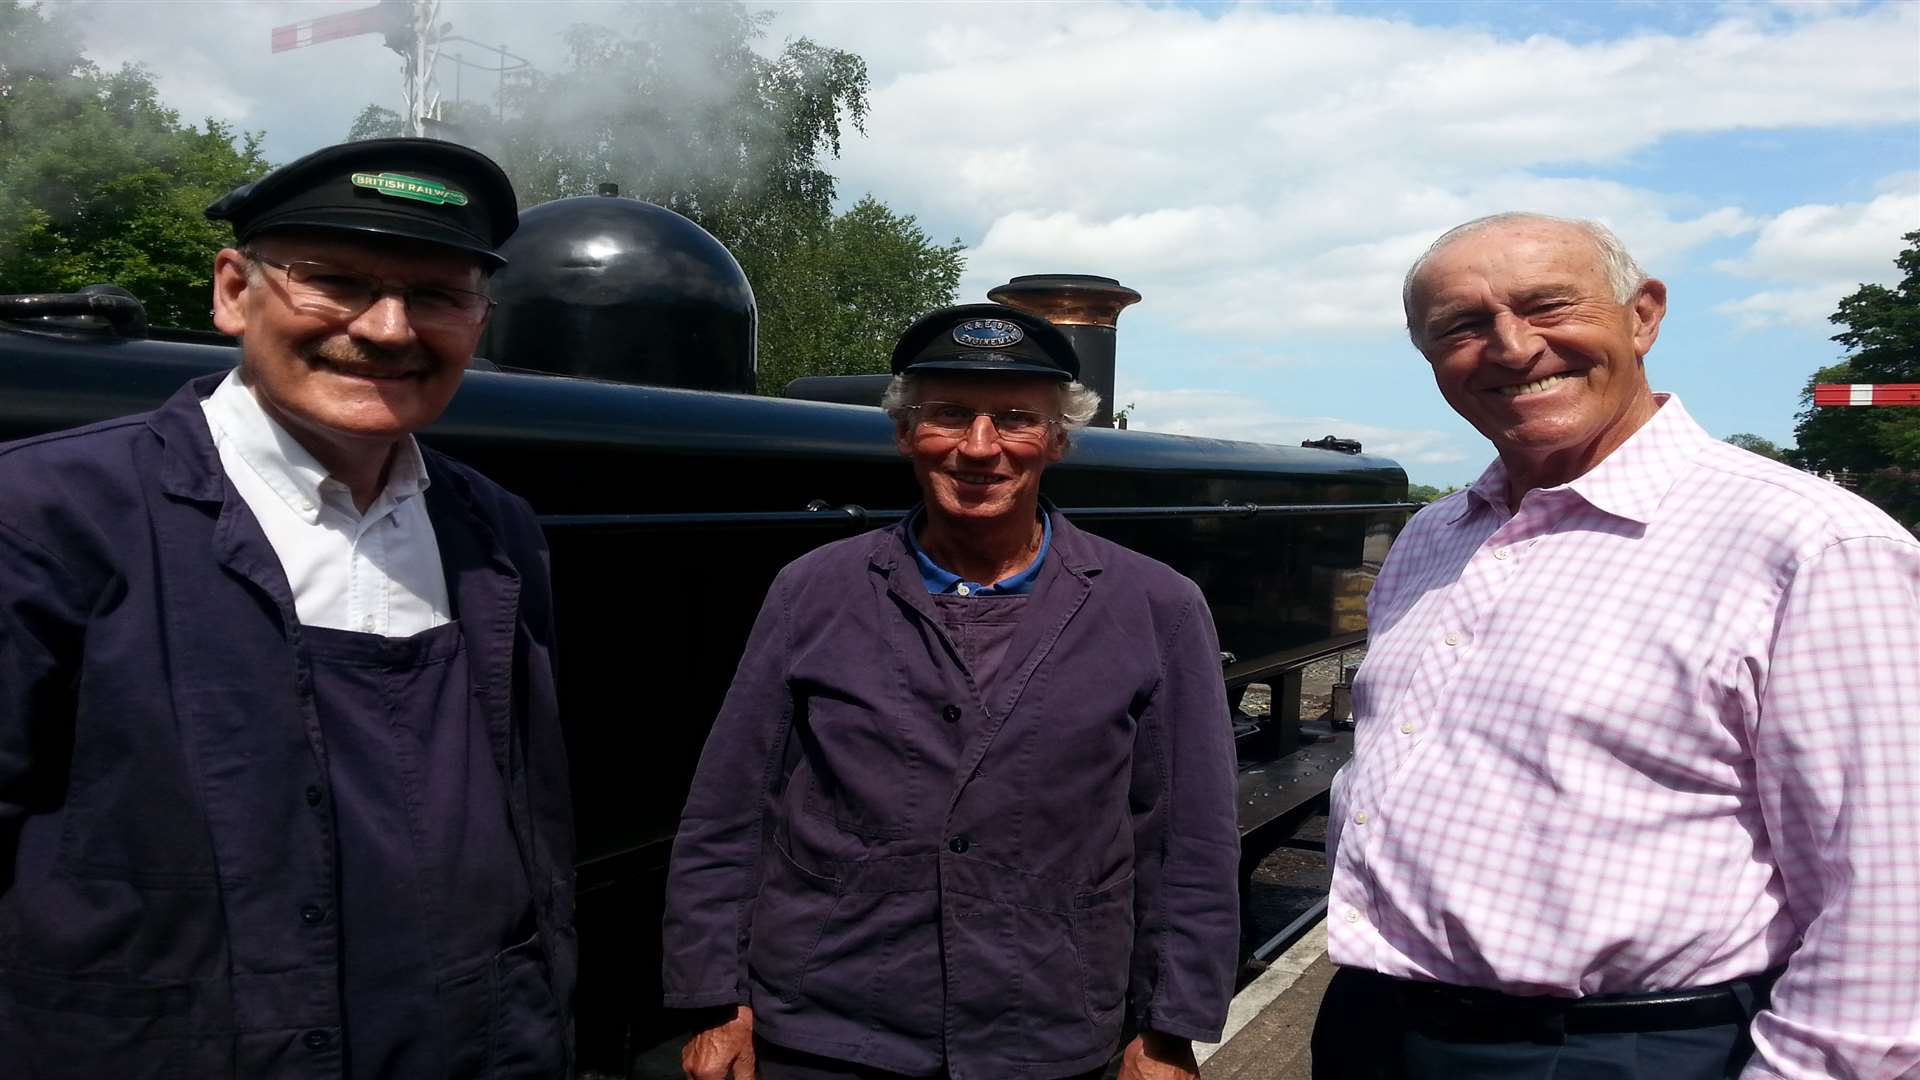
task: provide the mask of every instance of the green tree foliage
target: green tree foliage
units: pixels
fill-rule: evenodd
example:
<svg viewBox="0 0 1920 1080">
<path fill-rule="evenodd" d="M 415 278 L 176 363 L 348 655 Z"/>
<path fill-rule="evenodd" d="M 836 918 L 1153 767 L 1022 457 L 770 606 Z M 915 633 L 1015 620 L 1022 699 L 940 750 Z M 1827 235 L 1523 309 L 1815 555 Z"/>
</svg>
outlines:
<svg viewBox="0 0 1920 1080">
<path fill-rule="evenodd" d="M 358 114 L 347 135 L 347 140 L 356 142 L 372 139 L 398 137 L 406 133 L 403 119 L 399 113 L 391 109 L 370 103 Z"/>
<path fill-rule="evenodd" d="M 1912 529 L 1920 529 L 1920 407 L 1817 407 L 1812 402 L 1816 383 L 1920 383 L 1920 230 L 1904 235 L 1907 246 L 1895 259 L 1903 278 L 1894 288 L 1868 283 L 1843 300 L 1830 320 L 1846 329 L 1833 338 L 1849 351 L 1845 362 L 1820 369 L 1808 381 L 1802 395 L 1796 430 L 1797 447 L 1788 457 L 1794 464 L 1824 473 L 1848 473 L 1856 479 L 1859 491 Z"/>
<path fill-rule="evenodd" d="M 1407 501 L 1417 503 L 1429 503 L 1461 489 L 1456 485 L 1451 485 L 1444 488 L 1421 484 L 1408 484 Z"/>
<path fill-rule="evenodd" d="M 1724 442 L 1775 461 L 1785 461 L 1785 454 L 1778 445 L 1763 437 L 1749 433 L 1736 433 L 1725 438 Z"/>
<path fill-rule="evenodd" d="M 202 128 L 181 124 L 177 112 L 161 105 L 150 77 L 135 65 L 104 73 L 82 55 L 78 35 L 65 14 L 0 0 L 0 293 L 71 291 L 94 283 L 113 283 L 129 289 L 145 303 L 151 320 L 163 324 L 207 329 L 212 258 L 231 237 L 226 225 L 205 220 L 204 207 L 229 189 L 266 171 L 256 134 L 240 134 L 211 119 Z"/>
<path fill-rule="evenodd" d="M 893 346 L 900 333 L 926 310 L 952 301 L 963 269 L 962 246 L 933 244 L 911 215 L 897 215 L 869 195 L 830 221 L 825 231 L 803 240 L 769 267 L 780 283 L 778 304 L 762 311 L 759 386 L 763 393 L 776 393 L 795 377 L 819 374 L 855 374 L 887 371 Z M 765 346 L 769 340 L 779 343 L 777 349 Z"/>
<path fill-rule="evenodd" d="M 759 309 L 760 391 L 773 394 L 798 375 L 884 371 L 894 336 L 920 313 L 952 302 L 963 263 L 960 244 L 932 244 L 911 215 L 896 214 L 870 196 L 840 215 L 833 213 L 837 185 L 825 162 L 840 153 L 843 136 L 861 131 L 869 83 L 864 60 L 851 53 L 795 38 L 771 58 L 755 50 L 775 16 L 737 3 L 627 4 L 606 24 L 575 24 L 565 32 L 569 56 L 562 70 L 509 76 L 499 117 L 471 105 L 449 119 L 459 139 L 495 156 L 513 179 L 523 206 L 594 192 L 604 183 L 692 218 L 729 248 L 751 281 Z M 355 121 L 351 138 L 397 134 L 400 117 L 372 105 Z"/>
</svg>

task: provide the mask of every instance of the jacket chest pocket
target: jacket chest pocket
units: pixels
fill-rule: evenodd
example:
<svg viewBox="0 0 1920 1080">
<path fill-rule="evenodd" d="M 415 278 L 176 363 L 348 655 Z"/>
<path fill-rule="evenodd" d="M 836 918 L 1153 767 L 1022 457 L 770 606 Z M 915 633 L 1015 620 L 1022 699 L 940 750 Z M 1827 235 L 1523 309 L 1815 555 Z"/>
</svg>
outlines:
<svg viewBox="0 0 1920 1080">
<path fill-rule="evenodd" d="M 925 800 L 930 757 L 940 761 L 952 754 L 929 744 L 928 735 L 944 735 L 938 731 L 915 730 L 910 715 L 843 700 L 817 697 L 807 701 L 804 723 L 796 727 L 800 759 L 793 776 L 805 813 L 832 821 L 840 830 L 869 839 L 898 839 L 911 836 Z M 937 710 L 924 724 L 946 724 Z"/>
<path fill-rule="evenodd" d="M 187 986 L 137 986 L 0 971 L 0 1043 L 9 1053 L 6 1076 L 23 1080 L 77 1080 L 111 1076 L 117 1080 L 171 1080 L 188 1076 L 190 1038 L 187 1028 L 188 992 Z"/>
<path fill-rule="evenodd" d="M 203 795 L 194 782 L 174 717 L 150 704 L 114 710 L 88 709 L 76 738 L 61 829 L 61 862 L 72 877 L 120 882 L 157 889 L 213 889 L 216 869 Z"/>
</svg>

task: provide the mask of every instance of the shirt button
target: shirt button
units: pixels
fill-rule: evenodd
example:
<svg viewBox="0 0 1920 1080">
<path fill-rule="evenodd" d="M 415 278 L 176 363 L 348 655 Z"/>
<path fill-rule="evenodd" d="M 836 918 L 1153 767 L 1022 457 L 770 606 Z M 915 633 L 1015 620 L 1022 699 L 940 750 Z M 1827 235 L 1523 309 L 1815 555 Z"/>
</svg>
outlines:
<svg viewBox="0 0 1920 1080">
<path fill-rule="evenodd" d="M 375 619 L 371 617 L 367 617 L 362 620 L 361 627 L 364 632 L 372 632 L 375 628 Z"/>
<path fill-rule="evenodd" d="M 325 1049 L 331 1044 L 332 1038 L 331 1034 L 323 1030 L 316 1029 L 305 1032 L 302 1038 L 302 1042 L 308 1049 L 317 1051 Z"/>
<path fill-rule="evenodd" d="M 1445 637 L 1445 643 L 1449 646 L 1457 646 L 1460 641 L 1460 635 L 1457 633 L 1448 633 Z"/>
<path fill-rule="evenodd" d="M 949 704 L 942 711 L 942 716 L 945 721 L 949 723 L 956 723 L 961 719 L 962 711 L 958 706 Z"/>
<path fill-rule="evenodd" d="M 956 854 L 963 854 L 969 850 L 970 846 L 970 841 L 964 834 L 950 839 L 948 846 L 950 851 Z"/>
<path fill-rule="evenodd" d="M 962 583 L 957 585 L 955 590 L 958 595 L 963 596 L 967 596 L 971 594 L 972 590 L 967 584 Z"/>
<path fill-rule="evenodd" d="M 1353 817 L 1354 822 L 1358 825 L 1365 825 L 1369 820 L 1369 816 L 1366 811 L 1362 810 L 1356 812 Z"/>
<path fill-rule="evenodd" d="M 318 807 L 321 803 L 324 797 L 322 788 L 317 785 L 308 785 L 305 790 L 305 799 L 307 804 L 311 807 Z"/>
<path fill-rule="evenodd" d="M 302 909 L 301 914 L 302 923 L 310 926 L 317 925 L 325 919 L 325 911 L 318 906 L 308 905 Z"/>
<path fill-rule="evenodd" d="M 1415 725 L 1411 722 L 1404 722 L 1399 729 L 1402 734 L 1412 734 L 1416 729 Z"/>
<path fill-rule="evenodd" d="M 1511 554 L 1510 548 L 1502 547 L 1494 551 L 1494 557 L 1499 560 L 1507 560 Z"/>
<path fill-rule="evenodd" d="M 1355 909 L 1350 907 L 1344 912 L 1344 916 L 1345 921 L 1351 924 L 1359 922 L 1361 917 L 1359 912 Z"/>
</svg>

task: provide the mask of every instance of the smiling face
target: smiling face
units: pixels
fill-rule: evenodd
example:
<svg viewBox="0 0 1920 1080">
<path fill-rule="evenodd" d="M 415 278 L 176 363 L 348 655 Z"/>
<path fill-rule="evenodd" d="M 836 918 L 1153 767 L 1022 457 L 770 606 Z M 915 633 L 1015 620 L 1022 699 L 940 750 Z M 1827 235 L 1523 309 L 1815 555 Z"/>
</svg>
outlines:
<svg viewBox="0 0 1920 1080">
<path fill-rule="evenodd" d="M 1509 471 L 1514 499 L 1526 490 L 1563 483 L 1586 472 L 1627 439 L 1656 409 L 1641 361 L 1655 341 L 1665 309 L 1665 285 L 1648 278 L 1625 304 L 1615 300 L 1593 240 L 1582 230 L 1566 223 L 1522 221 L 1497 224 L 1465 235 L 1430 256 L 1413 281 L 1409 297 L 1409 322 L 1446 401 L 1495 445 Z"/>
<path fill-rule="evenodd" d="M 215 266 L 215 326 L 241 339 L 241 373 L 264 407 L 321 460 L 375 450 L 383 454 L 395 441 L 437 420 L 457 389 L 485 324 L 450 329 L 415 325 L 399 295 L 383 294 L 361 315 L 349 319 L 295 310 L 284 272 L 229 249 L 220 253 Z M 485 276 L 476 260 L 455 251 L 376 237 L 312 232 L 265 234 L 249 246 L 263 258 L 282 263 L 306 261 L 376 277 L 390 285 L 446 287 L 484 292 Z"/>
<path fill-rule="evenodd" d="M 1067 438 L 1058 424 L 1047 427 L 1039 441 L 1008 440 L 999 434 L 988 416 L 976 416 L 964 434 L 952 434 L 912 423 L 897 435 L 898 449 L 911 460 L 923 497 L 931 512 L 959 524 L 1031 520 L 1037 515 L 1041 474 L 1047 465 L 1062 459 Z M 985 414 L 1019 409 L 1059 417 L 1062 383 L 1051 379 L 1008 374 L 966 375 L 929 372 L 914 379 L 913 402 L 948 401 Z"/>
</svg>

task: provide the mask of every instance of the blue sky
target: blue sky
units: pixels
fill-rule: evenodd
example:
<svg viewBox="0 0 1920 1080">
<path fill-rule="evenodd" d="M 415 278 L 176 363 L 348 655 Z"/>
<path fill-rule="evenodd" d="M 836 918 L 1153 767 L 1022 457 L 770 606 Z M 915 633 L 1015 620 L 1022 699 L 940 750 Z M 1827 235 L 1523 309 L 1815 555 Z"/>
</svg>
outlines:
<svg viewBox="0 0 1920 1080">
<path fill-rule="evenodd" d="M 1484 441 L 1447 409 L 1398 325 L 1398 278 L 1431 238 L 1455 223 L 1496 210 L 1529 209 L 1606 220 L 1671 291 L 1671 313 L 1648 364 L 1655 387 L 1675 391 L 1715 435 L 1749 431 L 1786 444 L 1805 377 L 1838 357 L 1824 316 L 1861 281 L 1892 281 L 1901 233 L 1920 228 L 1920 3 L 1372 3 L 1224 4 L 779 2 L 768 50 L 800 34 L 863 55 L 873 75 L 868 128 L 834 165 L 847 201 L 868 192 L 971 250 L 962 301 L 1017 273 L 1074 272 L 1113 275 L 1146 295 L 1120 322 L 1118 397 L 1143 428 L 1280 442 L 1339 433 L 1399 459 L 1417 483 L 1466 483 L 1491 455 Z M 398 59 L 369 38 L 271 56 L 269 28 L 361 4 L 297 0 L 249 4 L 76 0 L 96 59 L 145 62 L 181 111 L 267 131 L 266 152 L 281 161 L 340 137 L 365 103 L 399 104 Z M 461 32 L 558 67 L 566 24 L 618 18 L 614 4 L 444 1 L 441 15 Z"/>
</svg>

